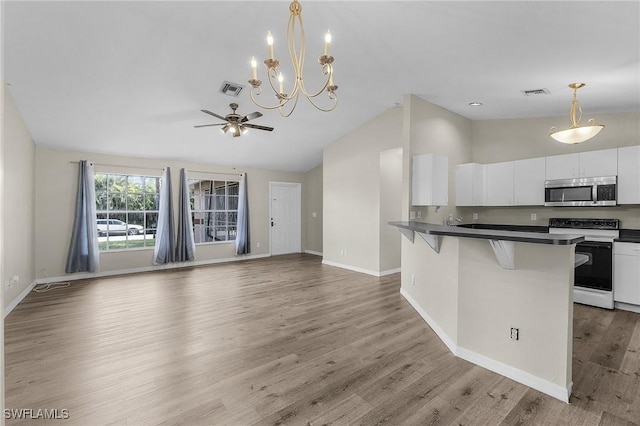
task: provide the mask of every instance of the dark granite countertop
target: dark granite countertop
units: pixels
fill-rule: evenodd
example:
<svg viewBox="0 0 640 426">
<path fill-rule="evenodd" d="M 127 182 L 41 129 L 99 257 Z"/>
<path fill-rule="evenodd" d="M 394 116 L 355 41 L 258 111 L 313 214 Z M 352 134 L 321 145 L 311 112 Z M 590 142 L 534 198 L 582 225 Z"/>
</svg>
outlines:
<svg viewBox="0 0 640 426">
<path fill-rule="evenodd" d="M 482 239 L 499 240 L 532 243 L 554 245 L 566 245 L 575 244 L 584 241 L 584 237 L 582 236 L 559 234 L 550 234 L 540 231 L 531 232 L 510 230 L 490 229 L 480 229 L 476 227 L 460 226 L 446 226 L 414 221 L 394 221 L 388 223 L 399 228 L 407 229 L 422 233 L 435 235 Z"/>
<path fill-rule="evenodd" d="M 640 230 L 626 229 L 619 229 L 619 237 L 613 241 L 617 242 L 621 242 L 640 243 Z"/>
<path fill-rule="evenodd" d="M 519 225 L 499 224 L 468 223 L 470 224 L 461 224 L 456 226 L 467 228 L 476 229 L 502 230 L 507 231 L 529 232 L 546 233 L 550 232 L 548 226 Z"/>
</svg>

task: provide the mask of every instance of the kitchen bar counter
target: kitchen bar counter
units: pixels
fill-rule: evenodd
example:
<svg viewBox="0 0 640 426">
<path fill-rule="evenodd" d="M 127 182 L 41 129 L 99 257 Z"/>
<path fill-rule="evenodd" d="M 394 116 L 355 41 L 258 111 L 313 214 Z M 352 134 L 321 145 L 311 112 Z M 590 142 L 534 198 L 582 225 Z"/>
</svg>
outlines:
<svg viewBox="0 0 640 426">
<path fill-rule="evenodd" d="M 397 221 L 388 223 L 401 229 L 406 229 L 421 233 L 443 236 L 450 236 L 491 240 L 496 240 L 520 242 L 540 244 L 563 245 L 569 245 L 584 241 L 584 237 L 572 235 L 554 234 L 543 233 L 539 231 L 529 232 L 476 228 L 470 228 L 464 225 L 458 226 L 446 226 L 414 221 Z"/>
<path fill-rule="evenodd" d="M 550 234 L 543 232 L 514 231 L 489 227 L 445 226 L 413 221 L 389 222 L 402 233 L 401 278 L 401 294 L 416 310 L 454 355 L 503 375 L 568 403 L 572 385 L 572 338 L 574 269 L 576 262 L 585 261 L 575 254 L 576 244 L 584 240 L 583 236 Z"/>
</svg>

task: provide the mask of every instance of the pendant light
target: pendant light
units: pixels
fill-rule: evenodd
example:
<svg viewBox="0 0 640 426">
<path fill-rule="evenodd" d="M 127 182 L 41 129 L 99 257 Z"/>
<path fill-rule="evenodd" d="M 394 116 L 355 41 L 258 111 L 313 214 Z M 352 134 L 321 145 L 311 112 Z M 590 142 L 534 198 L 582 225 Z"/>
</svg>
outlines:
<svg viewBox="0 0 640 426">
<path fill-rule="evenodd" d="M 585 83 L 572 83 L 568 86 L 574 90 L 570 113 L 571 127 L 564 130 L 558 130 L 554 127 L 551 128 L 550 136 L 557 141 L 566 144 L 577 144 L 589 140 L 599 133 L 605 126 L 603 125 L 596 125 L 594 119 L 592 118 L 588 120 L 588 124 L 584 126 L 580 126 L 579 123 L 582 117 L 582 110 L 577 101 L 577 90 L 580 88 L 585 86 Z"/>
</svg>

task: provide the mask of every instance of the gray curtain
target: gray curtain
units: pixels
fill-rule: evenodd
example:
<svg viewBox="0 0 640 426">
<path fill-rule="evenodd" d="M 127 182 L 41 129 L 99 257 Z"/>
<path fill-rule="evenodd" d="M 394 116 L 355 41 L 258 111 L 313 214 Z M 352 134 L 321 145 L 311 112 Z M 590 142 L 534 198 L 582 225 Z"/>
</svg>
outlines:
<svg viewBox="0 0 640 426">
<path fill-rule="evenodd" d="M 190 202 L 188 182 L 184 167 L 180 171 L 179 204 L 178 221 L 177 242 L 175 250 L 176 261 L 185 261 L 194 260 L 195 256 L 195 242 L 194 237 Z"/>
<path fill-rule="evenodd" d="M 237 212 L 237 231 L 235 243 L 236 247 L 236 254 L 250 254 L 249 217 L 248 197 L 247 178 L 247 174 L 243 173 L 240 180 L 239 187 L 238 214 Z"/>
<path fill-rule="evenodd" d="M 175 253 L 174 249 L 175 235 L 173 212 L 172 189 L 170 167 L 166 167 L 163 172 L 161 181 L 158 220 L 156 231 L 156 242 L 154 250 L 154 255 L 153 262 L 155 265 L 169 263 L 175 261 Z"/>
<path fill-rule="evenodd" d="M 75 215 L 65 271 L 68 273 L 79 272 L 96 272 L 99 268 L 99 253 L 97 227 L 96 207 L 93 164 L 83 160 L 79 162 L 78 183 L 75 210 Z"/>
</svg>

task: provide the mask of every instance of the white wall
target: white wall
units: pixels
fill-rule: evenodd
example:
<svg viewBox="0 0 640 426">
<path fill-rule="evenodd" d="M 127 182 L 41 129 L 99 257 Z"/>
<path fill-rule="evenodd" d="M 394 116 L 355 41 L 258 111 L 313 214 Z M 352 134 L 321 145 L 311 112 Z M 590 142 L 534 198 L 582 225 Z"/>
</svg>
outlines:
<svg viewBox="0 0 640 426">
<path fill-rule="evenodd" d="M 35 185 L 35 146 L 9 91 L 4 89 L 4 109 L 3 144 L 2 151 L 3 185 L 2 203 L 4 207 L 3 212 L 3 228 L 2 283 L 4 295 L 4 303 L 3 308 L 7 308 L 21 293 L 25 291 L 34 283 L 35 277 Z M 14 276 L 19 277 L 19 281 L 10 288 L 6 288 L 6 283 Z"/>
<path fill-rule="evenodd" d="M 323 218 L 323 257 L 325 262 L 342 265 L 354 269 L 376 274 L 381 273 L 380 250 L 380 188 L 379 184 L 380 164 L 380 153 L 385 150 L 401 147 L 402 108 L 391 108 L 324 149 L 323 160 Z"/>
<path fill-rule="evenodd" d="M 171 166 L 174 197 L 174 204 L 178 202 L 179 168 L 185 167 L 189 177 L 211 177 L 218 173 L 234 173 L 247 172 L 249 197 L 251 241 L 251 255 L 269 255 L 269 181 L 300 182 L 305 193 L 305 175 L 301 173 L 282 172 L 257 169 L 234 169 L 207 164 L 169 160 L 149 159 L 67 151 L 37 147 L 36 152 L 36 211 L 36 270 L 38 278 L 65 276 L 64 270 L 73 218 L 73 212 L 78 164 L 72 163 L 84 159 L 94 162 L 96 171 L 105 172 L 139 173 L 149 175 L 160 175 L 162 167 Z M 138 270 L 152 267 L 153 248 L 100 253 L 101 272 Z M 233 243 L 197 245 L 195 262 L 205 262 L 235 258 L 235 247 Z M 307 221 L 306 215 L 302 221 L 302 249 L 306 249 L 306 237 L 305 228 Z M 229 175 L 218 175 L 222 178 L 229 178 Z M 177 204 L 173 209 L 177 213 Z"/>
</svg>

